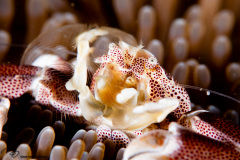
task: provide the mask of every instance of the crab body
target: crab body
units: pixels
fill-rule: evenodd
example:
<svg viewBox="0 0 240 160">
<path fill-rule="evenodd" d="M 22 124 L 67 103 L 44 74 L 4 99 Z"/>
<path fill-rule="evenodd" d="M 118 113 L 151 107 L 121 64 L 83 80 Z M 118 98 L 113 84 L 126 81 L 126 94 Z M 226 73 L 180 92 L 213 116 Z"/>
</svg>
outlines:
<svg viewBox="0 0 240 160">
<path fill-rule="evenodd" d="M 93 97 L 95 97 L 95 100 L 102 104 L 104 112 L 101 116 L 105 119 L 101 121 L 97 119 L 96 123 L 104 124 L 104 121 L 108 121 L 107 125 L 117 129 L 134 130 L 144 128 L 153 123 L 163 121 L 167 116 L 167 115 L 173 111 L 173 116 L 177 119 L 184 113 L 190 110 L 190 103 L 188 95 L 184 89 L 166 76 L 164 71 L 158 63 L 156 58 L 148 51 L 141 49 L 141 46 L 135 47 L 129 45 L 122 41 L 118 44 L 112 43 L 109 44 L 109 50 L 107 55 L 104 55 L 95 59 L 95 63 L 101 63 L 100 68 L 94 73 L 90 89 Z M 86 119 L 94 121 L 95 115 Z M 80 92 L 80 103 L 82 98 Z"/>
</svg>

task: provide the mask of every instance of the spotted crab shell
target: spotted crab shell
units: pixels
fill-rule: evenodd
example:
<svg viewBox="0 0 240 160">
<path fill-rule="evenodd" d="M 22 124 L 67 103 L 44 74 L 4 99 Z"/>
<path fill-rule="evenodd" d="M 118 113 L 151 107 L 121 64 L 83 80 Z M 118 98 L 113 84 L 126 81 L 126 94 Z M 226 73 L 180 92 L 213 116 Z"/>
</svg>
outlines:
<svg viewBox="0 0 240 160">
<path fill-rule="evenodd" d="M 98 101 L 105 105 L 105 109 L 103 116 L 105 121 L 110 121 L 110 126 L 115 127 L 118 129 L 125 129 L 130 130 L 141 129 L 153 123 L 163 121 L 169 113 L 173 111 L 179 104 L 178 100 L 173 98 L 167 98 L 160 100 L 155 98 L 156 102 L 152 102 L 151 97 L 151 88 L 149 85 L 150 78 L 143 74 L 138 74 L 138 65 L 144 73 L 144 69 L 140 62 L 134 62 L 136 58 L 140 58 L 141 61 L 147 61 L 144 66 L 148 65 L 149 68 L 153 69 L 155 64 L 154 63 L 158 64 L 156 58 L 149 52 L 140 48 L 142 46 L 134 47 L 120 40 L 119 44 L 111 43 L 109 47 L 108 55 L 97 58 L 95 62 L 101 63 L 100 67 L 96 72 L 93 77 L 91 88 L 93 94 Z M 104 124 L 104 122 L 100 121 L 95 123 Z M 148 59 L 152 64 L 148 64 Z"/>
<path fill-rule="evenodd" d="M 87 64 L 88 60 L 95 48 L 90 47 L 90 43 L 97 37 L 106 35 L 110 32 L 102 28 L 101 28 L 88 31 L 81 34 L 77 37 L 77 44 L 78 54 L 74 70 L 74 75 L 66 84 L 66 88 L 69 90 L 76 90 L 81 94 L 79 95 L 81 110 L 84 118 L 96 124 L 105 124 L 114 128 L 131 130 L 144 128 L 149 125 L 155 122 L 160 122 L 164 120 L 166 116 L 179 106 L 179 102 L 177 97 L 164 95 L 162 98 L 160 92 L 155 93 L 151 87 L 150 79 L 156 81 L 159 85 L 158 74 L 160 81 L 163 75 L 163 81 L 168 80 L 163 84 L 169 86 L 171 85 L 175 85 L 174 81 L 170 80 L 166 77 L 165 73 L 158 63 L 155 57 L 149 52 L 142 49 L 142 45 L 137 47 L 130 45 L 123 41 L 119 41 L 119 43 L 110 43 L 109 46 L 108 54 L 95 59 L 94 63 L 100 63 L 101 65 L 94 75 L 92 81 L 91 90 L 87 85 Z M 188 104 L 188 96 L 186 104 Z M 110 84 L 107 86 L 104 84 Z"/>
<path fill-rule="evenodd" d="M 169 130 L 155 130 L 137 138 L 132 141 L 126 149 L 125 151 L 123 160 L 129 160 L 127 159 L 136 160 L 140 160 L 149 159 L 153 160 L 166 159 L 180 159 L 184 160 L 190 159 L 194 160 L 201 159 L 232 159 L 232 160 L 240 158 L 240 153 L 234 148 L 223 143 L 202 135 L 198 134 L 187 129 L 181 126 L 174 122 L 169 125 Z"/>
</svg>

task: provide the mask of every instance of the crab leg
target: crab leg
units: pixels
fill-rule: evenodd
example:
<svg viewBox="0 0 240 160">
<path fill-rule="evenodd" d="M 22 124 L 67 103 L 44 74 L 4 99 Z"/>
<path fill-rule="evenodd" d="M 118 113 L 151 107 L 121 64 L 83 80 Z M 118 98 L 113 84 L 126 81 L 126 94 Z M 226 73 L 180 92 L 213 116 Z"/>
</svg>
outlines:
<svg viewBox="0 0 240 160">
<path fill-rule="evenodd" d="M 78 93 L 75 91 L 68 91 L 65 87 L 66 82 L 72 77 L 71 73 L 64 73 L 55 69 L 46 67 L 43 69 L 39 67 L 31 66 L 4 65 L 0 66 L 0 96 L 11 98 L 17 98 L 24 94 L 28 92 L 32 94 L 36 101 L 44 105 L 48 106 L 52 106 L 61 112 L 65 114 L 70 114 L 74 116 L 81 116 L 81 113 L 79 105 L 78 96 L 77 98 Z"/>
<path fill-rule="evenodd" d="M 42 69 L 38 67 L 28 66 L 7 65 L 6 65 L 1 65 L 0 68 L 0 96 L 3 96 L 9 98 L 17 98 L 19 97 L 30 90 L 30 88 L 35 78 L 40 74 Z"/>
<path fill-rule="evenodd" d="M 233 122 L 229 120 L 222 119 L 220 116 L 216 115 L 204 110 L 198 110 L 200 111 L 195 111 L 191 113 L 184 115 L 179 119 L 178 123 L 184 126 L 185 127 L 190 129 L 198 133 L 209 137 L 214 139 L 225 143 L 230 145 L 234 145 L 240 152 L 240 129 L 239 125 L 238 125 Z"/>
<path fill-rule="evenodd" d="M 197 159 L 199 160 L 212 159 L 240 159 L 240 154 L 234 147 L 226 145 L 226 144 L 196 133 L 184 128 L 173 121 L 169 126 L 169 131 L 163 130 L 155 130 L 137 138 L 130 143 L 126 149 L 124 155 L 124 160 L 129 160 L 127 159 L 136 160 L 142 160 L 149 159 L 153 160 L 164 159 L 173 159 L 171 160 L 182 159 L 182 160 L 189 159 L 193 160 Z"/>
</svg>

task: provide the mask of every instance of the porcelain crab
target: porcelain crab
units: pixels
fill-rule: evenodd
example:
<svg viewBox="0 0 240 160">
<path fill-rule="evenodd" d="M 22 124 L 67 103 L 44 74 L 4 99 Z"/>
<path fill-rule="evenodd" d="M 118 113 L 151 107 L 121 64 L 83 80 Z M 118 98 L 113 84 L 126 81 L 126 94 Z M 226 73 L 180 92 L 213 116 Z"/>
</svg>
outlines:
<svg viewBox="0 0 240 160">
<path fill-rule="evenodd" d="M 84 123 L 98 125 L 97 130 L 99 141 L 102 141 L 107 138 L 125 146 L 136 136 L 153 129 L 168 128 L 168 124 L 173 121 L 177 122 L 190 128 L 192 119 L 186 118 L 189 114 L 185 114 L 191 110 L 189 97 L 185 89 L 172 78 L 166 74 L 163 68 L 159 65 L 157 60 L 154 55 L 146 50 L 144 50 L 142 46 L 138 46 L 134 38 L 130 35 L 122 31 L 108 27 L 100 27 L 88 30 L 85 25 L 78 24 L 76 25 L 71 25 L 60 28 L 56 31 L 48 31 L 39 35 L 30 45 L 26 50 L 21 61 L 22 65 L 2 65 L 0 68 L 0 95 L 9 98 L 15 98 L 19 97 L 25 93 L 30 92 L 37 102 L 47 106 L 53 107 L 65 114 L 77 117 Z M 74 58 L 68 54 L 76 49 L 78 58 Z M 106 37 L 104 45 L 97 42 L 101 37 Z M 239 144 L 239 141 L 233 140 L 235 144 Z M 227 135 L 226 142 L 230 141 Z M 56 49 L 57 52 L 50 49 Z M 205 124 L 204 120 L 200 122 Z"/>
</svg>

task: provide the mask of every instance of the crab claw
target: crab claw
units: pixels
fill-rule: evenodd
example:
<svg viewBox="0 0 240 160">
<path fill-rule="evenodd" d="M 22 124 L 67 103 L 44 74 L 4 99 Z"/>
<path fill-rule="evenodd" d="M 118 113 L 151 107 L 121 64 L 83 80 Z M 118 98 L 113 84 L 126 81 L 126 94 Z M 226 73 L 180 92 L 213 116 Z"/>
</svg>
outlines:
<svg viewBox="0 0 240 160">
<path fill-rule="evenodd" d="M 105 35 L 109 33 L 108 32 L 101 29 L 94 29 L 89 31 L 88 31 L 81 34 L 76 38 L 77 47 L 78 51 L 77 62 L 75 68 L 73 77 L 66 83 L 66 88 L 69 90 L 77 90 L 81 93 L 84 89 L 85 84 L 86 86 L 87 80 L 87 63 L 89 55 L 93 52 L 93 47 L 92 49 L 89 45 L 89 43 L 93 41 L 99 36 Z"/>
<path fill-rule="evenodd" d="M 130 143 L 124 152 L 124 156 L 123 160 L 142 160 L 149 159 L 153 160 L 166 159 L 173 159 L 171 160 L 180 159 L 184 160 L 187 159 L 197 160 L 204 159 L 214 159 L 218 158 L 223 159 L 240 159 L 240 153 L 232 147 L 227 145 L 223 143 L 198 134 L 187 129 L 181 126 L 174 122 L 169 125 L 169 131 L 163 130 L 155 130 L 137 138 Z"/>
<path fill-rule="evenodd" d="M 7 116 L 10 106 L 10 102 L 8 98 L 0 97 L 0 138 L 1 140 L 2 130 L 2 129 L 4 125 L 7 121 Z"/>
<path fill-rule="evenodd" d="M 0 96 L 6 97 L 9 98 L 17 98 L 24 94 L 25 93 L 30 91 L 32 86 L 37 78 L 37 77 L 41 75 L 42 69 L 38 67 L 30 66 L 26 66 L 8 65 L 0 65 Z"/>
<path fill-rule="evenodd" d="M 97 117 L 103 114 L 105 108 L 103 104 L 94 98 L 88 86 L 85 86 L 84 90 L 85 91 L 80 93 L 82 94 L 79 94 L 80 103 L 81 109 L 82 115 L 83 113 L 84 118 L 90 121 L 92 121 Z"/>
<path fill-rule="evenodd" d="M 214 114 L 204 110 L 198 110 L 182 116 L 179 120 L 178 123 L 184 126 L 185 127 L 190 129 L 198 133 L 209 137 L 233 146 L 240 151 L 240 129 L 239 125 L 238 125 L 233 122 L 229 120 L 226 120 L 217 115 Z"/>
<path fill-rule="evenodd" d="M 157 113 L 161 112 L 161 114 L 156 118 L 158 123 L 164 120 L 168 114 L 178 107 L 179 106 L 179 102 L 177 98 L 173 98 L 171 97 L 169 98 L 164 98 L 160 100 L 156 103 L 155 102 L 147 103 L 141 106 L 138 106 L 133 109 L 133 113 L 139 114 L 146 113 Z"/>
<path fill-rule="evenodd" d="M 79 96 L 80 101 L 81 111 L 85 119 L 94 123 L 98 125 L 104 124 L 111 127 L 117 129 L 134 130 L 138 130 L 147 127 L 153 123 L 160 122 L 167 117 L 170 112 L 178 107 L 179 102 L 177 98 L 164 98 L 156 102 L 152 102 L 146 103 L 142 105 L 136 106 L 129 105 L 129 103 L 126 103 L 130 106 L 124 110 L 121 108 L 115 108 L 113 109 L 103 104 L 94 97 L 91 92 L 89 88 L 86 86 L 84 91 Z"/>
<path fill-rule="evenodd" d="M 142 132 L 141 130 L 137 131 L 127 131 L 113 130 L 109 127 L 105 125 L 99 125 L 96 130 L 98 138 L 98 142 L 102 142 L 103 144 L 106 140 L 110 140 L 114 142 L 115 144 L 115 151 L 117 151 L 121 148 L 126 148 L 132 139 L 133 139 L 142 134 Z"/>
<path fill-rule="evenodd" d="M 17 98 L 28 92 L 32 94 L 36 101 L 44 105 L 48 106 L 52 106 L 61 112 L 75 116 L 81 117 L 81 113 L 79 105 L 78 96 L 77 98 L 78 93 L 75 91 L 68 91 L 65 87 L 66 82 L 72 77 L 70 65 L 66 62 L 60 62 L 59 65 L 61 66 L 60 71 L 53 68 L 47 68 L 49 67 L 42 68 L 34 66 L 29 66 L 19 65 L 21 66 L 13 65 L 0 65 L 0 96 L 11 98 Z M 58 63 L 56 61 L 55 65 Z"/>
</svg>

